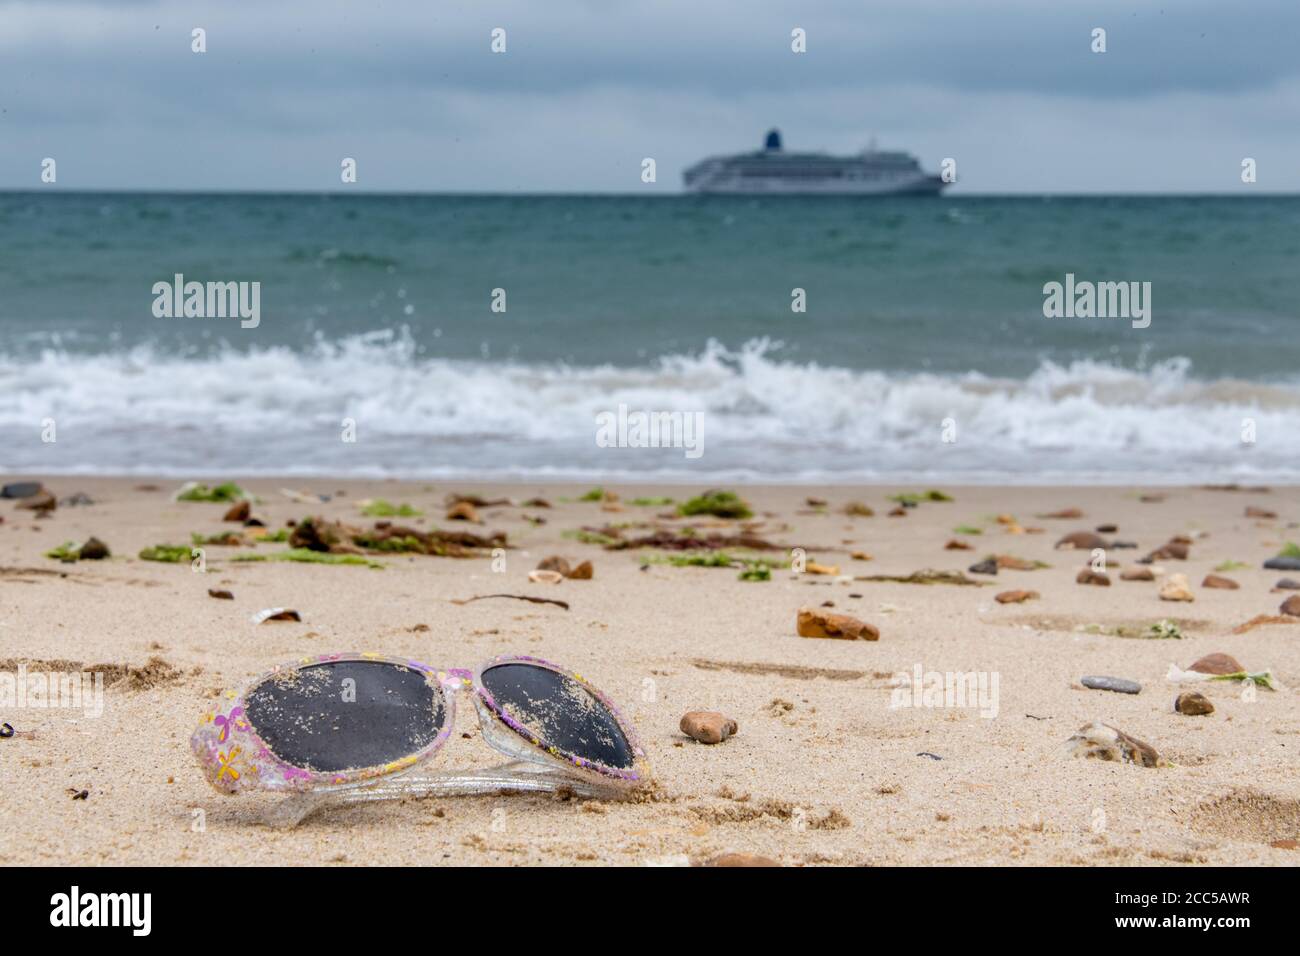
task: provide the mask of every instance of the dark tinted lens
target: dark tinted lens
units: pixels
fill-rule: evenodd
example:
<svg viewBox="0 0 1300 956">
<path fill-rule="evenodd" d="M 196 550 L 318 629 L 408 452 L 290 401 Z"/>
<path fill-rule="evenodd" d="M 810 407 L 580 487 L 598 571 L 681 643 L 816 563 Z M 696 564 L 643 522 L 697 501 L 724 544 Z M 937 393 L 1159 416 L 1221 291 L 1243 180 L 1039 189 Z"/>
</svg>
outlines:
<svg viewBox="0 0 1300 956">
<path fill-rule="evenodd" d="M 416 753 L 434 741 L 445 719 L 442 695 L 432 679 L 415 670 L 378 661 L 319 663 L 271 677 L 246 695 L 244 714 L 275 756 L 293 766 L 325 773 L 377 766 Z"/>
<path fill-rule="evenodd" d="M 630 768 L 634 762 L 631 748 L 612 714 L 593 694 L 571 678 L 548 669 L 528 664 L 508 663 L 494 666 L 483 672 L 482 681 L 500 708 L 544 743 L 566 753 L 616 768 Z"/>
</svg>

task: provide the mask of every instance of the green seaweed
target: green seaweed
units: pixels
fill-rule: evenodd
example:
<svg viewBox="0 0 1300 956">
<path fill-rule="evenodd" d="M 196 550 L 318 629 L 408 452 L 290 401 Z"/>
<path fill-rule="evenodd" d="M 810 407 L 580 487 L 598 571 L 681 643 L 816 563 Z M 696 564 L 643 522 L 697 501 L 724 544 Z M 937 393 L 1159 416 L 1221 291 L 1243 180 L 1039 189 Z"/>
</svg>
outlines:
<svg viewBox="0 0 1300 956">
<path fill-rule="evenodd" d="M 582 502 L 589 502 L 604 501 L 606 493 L 604 489 L 600 487 L 595 487 L 576 499 Z"/>
<path fill-rule="evenodd" d="M 619 539 L 608 535 L 583 529 L 563 530 L 562 537 L 578 541 L 582 543 L 607 546 L 619 543 Z"/>
<path fill-rule="evenodd" d="M 1213 569 L 1217 572 L 1227 572 L 1237 570 L 1248 569 L 1251 565 L 1238 561 L 1229 559 L 1222 562 Z"/>
<path fill-rule="evenodd" d="M 739 573 L 738 579 L 742 581 L 771 581 L 771 568 L 764 564 L 760 563 L 751 562 Z"/>
<path fill-rule="evenodd" d="M 58 560 L 64 563 L 74 563 L 79 559 L 81 546 L 75 542 L 69 541 L 46 552 L 45 557 Z"/>
<path fill-rule="evenodd" d="M 1286 542 L 1277 556 L 1279 557 L 1300 558 L 1300 546 L 1292 542 Z"/>
<path fill-rule="evenodd" d="M 206 502 L 234 502 L 251 498 L 242 488 L 233 482 L 226 482 L 214 487 L 198 484 L 177 495 L 177 501 Z"/>
<path fill-rule="evenodd" d="M 384 565 L 356 555 L 313 551 L 305 548 L 295 548 L 267 554 L 248 553 L 232 556 L 231 561 L 241 563 L 275 561 L 318 564 L 363 566 L 383 570 Z"/>
<path fill-rule="evenodd" d="M 162 544 L 146 548 L 139 552 L 139 559 L 167 563 L 184 563 L 191 560 L 192 554 L 190 546 L 182 546 Z"/>
<path fill-rule="evenodd" d="M 656 507 L 674 504 L 674 499 L 669 497 L 639 497 L 630 500 L 628 504 L 641 507 Z"/>
<path fill-rule="evenodd" d="M 888 500 L 905 505 L 915 505 L 926 501 L 939 502 L 950 502 L 955 499 L 941 491 L 932 489 L 924 492 L 905 492 L 890 496 Z"/>
<path fill-rule="evenodd" d="M 408 517 L 421 516 L 423 512 L 406 503 L 395 505 L 383 499 L 376 499 L 362 507 L 362 514 L 369 517 Z"/>
<path fill-rule="evenodd" d="M 733 492 L 715 489 L 707 491 L 678 505 L 677 512 L 680 516 L 710 515 L 721 518 L 743 519 L 752 517 L 752 512 L 748 504 Z"/>
<path fill-rule="evenodd" d="M 971 525 L 963 525 L 956 526 L 953 530 L 954 534 L 969 535 L 980 535 L 984 532 L 982 528 Z"/>
</svg>

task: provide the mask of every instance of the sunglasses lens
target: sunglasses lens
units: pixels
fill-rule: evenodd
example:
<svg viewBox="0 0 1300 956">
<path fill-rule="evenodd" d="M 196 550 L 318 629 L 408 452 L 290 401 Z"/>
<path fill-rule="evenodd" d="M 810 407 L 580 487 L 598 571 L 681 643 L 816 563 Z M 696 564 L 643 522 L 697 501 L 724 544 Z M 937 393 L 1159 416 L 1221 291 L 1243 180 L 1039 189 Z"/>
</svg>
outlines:
<svg viewBox="0 0 1300 956">
<path fill-rule="evenodd" d="M 245 695 L 245 712 L 249 723 L 275 756 L 292 766 L 320 772 L 336 772 L 378 766 L 415 753 L 434 742 L 446 718 L 443 696 L 432 678 L 423 673 L 399 665 L 377 661 L 341 661 L 313 665 L 275 675 Z"/>
<path fill-rule="evenodd" d="M 634 760 L 631 748 L 615 717 L 601 701 L 581 684 L 568 676 L 543 667 L 515 662 L 492 666 L 482 673 L 482 685 L 491 693 L 498 707 L 542 742 L 569 755 L 600 763 L 608 767 L 623 769 L 632 767 Z"/>
</svg>

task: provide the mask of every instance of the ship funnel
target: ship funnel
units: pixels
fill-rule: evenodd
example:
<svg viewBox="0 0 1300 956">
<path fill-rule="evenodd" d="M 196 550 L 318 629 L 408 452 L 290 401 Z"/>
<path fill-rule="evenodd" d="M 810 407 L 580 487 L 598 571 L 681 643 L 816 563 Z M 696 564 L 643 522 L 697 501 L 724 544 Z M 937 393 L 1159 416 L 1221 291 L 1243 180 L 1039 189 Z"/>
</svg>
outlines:
<svg viewBox="0 0 1300 956">
<path fill-rule="evenodd" d="M 782 142 L 779 130 L 773 129 L 767 133 L 765 143 L 765 149 L 769 151 L 780 151 L 782 148 Z"/>
</svg>

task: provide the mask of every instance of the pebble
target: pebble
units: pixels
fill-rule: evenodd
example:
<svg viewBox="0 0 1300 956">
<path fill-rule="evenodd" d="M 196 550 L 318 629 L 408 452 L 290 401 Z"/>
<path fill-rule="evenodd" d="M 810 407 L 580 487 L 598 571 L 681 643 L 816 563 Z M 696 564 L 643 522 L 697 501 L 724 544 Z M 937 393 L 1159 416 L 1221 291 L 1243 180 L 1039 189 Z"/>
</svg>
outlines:
<svg viewBox="0 0 1300 956">
<path fill-rule="evenodd" d="M 462 520 L 477 523 L 481 523 L 481 519 L 477 510 L 471 502 L 465 500 L 461 500 L 452 505 L 447 511 L 445 516 L 445 520 Z"/>
<path fill-rule="evenodd" d="M 1300 558 L 1281 556 L 1266 560 L 1263 565 L 1264 569 L 1290 571 L 1300 571 Z"/>
<path fill-rule="evenodd" d="M 1300 581 L 1288 578 L 1283 578 L 1278 580 L 1274 586 L 1274 590 L 1300 590 Z"/>
<path fill-rule="evenodd" d="M 1239 584 L 1235 581 L 1226 577 L 1214 574 L 1208 574 L 1204 579 L 1201 586 L 1205 588 L 1234 590 L 1239 589 Z"/>
<path fill-rule="evenodd" d="M 235 598 L 231 591 L 223 589 L 208 589 L 209 596 L 215 599 L 232 600 Z"/>
<path fill-rule="evenodd" d="M 797 613 L 796 628 L 797 634 L 802 637 L 876 641 L 880 638 L 878 628 L 848 615 L 836 614 L 805 606 L 800 608 Z"/>
<path fill-rule="evenodd" d="M 1151 568 L 1145 567 L 1138 568 L 1130 568 L 1123 570 L 1120 574 L 1120 579 L 1124 581 L 1145 581 L 1149 582 L 1155 580 L 1155 575 Z"/>
<path fill-rule="evenodd" d="M 1175 712 L 1190 716 L 1208 715 L 1214 712 L 1213 704 L 1199 692 L 1186 692 L 1178 695 L 1174 703 Z"/>
<path fill-rule="evenodd" d="M 1185 575 L 1180 573 L 1170 574 L 1166 582 L 1160 587 L 1159 596 L 1162 601 L 1192 602 L 1194 598 Z"/>
<path fill-rule="evenodd" d="M 78 551 L 78 560 L 102 560 L 110 557 L 111 553 L 107 545 L 98 539 L 92 536 L 83 543 Z"/>
<path fill-rule="evenodd" d="M 998 569 L 998 563 L 996 559 L 990 558 L 972 565 L 967 569 L 971 573 L 996 576 Z"/>
<path fill-rule="evenodd" d="M 995 596 L 995 600 L 999 603 L 1003 604 L 1016 603 L 1022 603 L 1029 600 L 1038 599 L 1040 596 L 1038 592 L 1029 590 L 1014 590 L 999 593 Z"/>
<path fill-rule="evenodd" d="M 1224 675 L 1244 672 L 1245 668 L 1232 656 L 1224 653 L 1217 652 L 1204 656 L 1189 666 L 1189 670 L 1212 675 Z"/>
<path fill-rule="evenodd" d="M 1087 688 L 1127 694 L 1137 694 L 1141 692 L 1141 684 L 1135 681 L 1116 677 L 1104 676 L 1084 676 L 1080 681 Z"/>
<path fill-rule="evenodd" d="M 1075 757 L 1090 758 L 1133 764 L 1144 767 L 1158 767 L 1159 755 L 1153 747 L 1103 722 L 1094 721 L 1083 726 L 1067 742 L 1067 751 Z"/>
<path fill-rule="evenodd" d="M 694 711 L 685 714 L 681 719 L 679 726 L 681 732 L 703 744 L 717 744 L 738 733 L 738 723 L 718 712 Z"/>
<path fill-rule="evenodd" d="M 1292 595 L 1283 602 L 1280 607 L 1282 614 L 1293 616 L 1300 616 L 1300 595 Z"/>
<path fill-rule="evenodd" d="M 1085 568 L 1079 572 L 1076 578 L 1076 583 L 1085 585 L 1104 586 L 1109 586 L 1111 582 L 1107 574 L 1093 570 L 1089 568 Z"/>
<path fill-rule="evenodd" d="M 1068 549 L 1083 550 L 1104 549 L 1108 548 L 1108 541 L 1093 532 L 1081 531 L 1065 535 L 1055 545 L 1055 549 Z"/>
<path fill-rule="evenodd" d="M 945 545 L 945 550 L 972 550 L 973 546 L 967 542 L 957 539 L 950 539 Z"/>
<path fill-rule="evenodd" d="M 251 516 L 251 503 L 247 500 L 242 500 L 233 504 L 225 513 L 222 520 L 225 522 L 243 522 L 248 520 Z"/>
<path fill-rule="evenodd" d="M 44 490 L 42 484 L 35 482 L 19 482 L 4 485 L 0 490 L 0 497 L 14 499 L 20 499 L 32 497 Z"/>
</svg>

